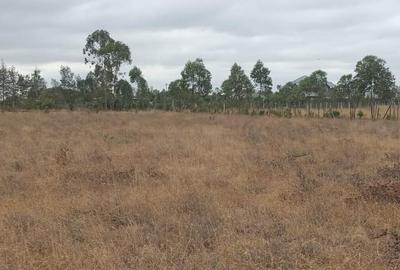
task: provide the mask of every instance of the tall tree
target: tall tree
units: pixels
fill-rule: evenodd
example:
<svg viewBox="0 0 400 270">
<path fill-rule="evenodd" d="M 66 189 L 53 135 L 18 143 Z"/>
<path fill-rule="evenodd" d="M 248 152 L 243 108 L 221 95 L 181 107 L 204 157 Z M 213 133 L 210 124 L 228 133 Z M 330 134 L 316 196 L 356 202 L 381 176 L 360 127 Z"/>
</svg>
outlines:
<svg viewBox="0 0 400 270">
<path fill-rule="evenodd" d="M 136 97 L 139 103 L 140 108 L 144 108 L 148 106 L 150 102 L 151 97 L 151 93 L 146 80 L 143 76 L 143 74 L 141 70 L 136 66 L 134 67 L 133 67 L 129 73 L 130 80 L 136 87 Z"/>
<path fill-rule="evenodd" d="M 208 96 L 212 89 L 212 85 L 211 81 L 212 77 L 211 73 L 205 66 L 203 60 L 198 58 L 194 61 L 187 62 L 181 74 L 182 78 L 182 82 L 186 88 L 194 94 L 199 96 L 204 97 Z"/>
<path fill-rule="evenodd" d="M 259 94 L 264 97 L 271 94 L 272 92 L 272 79 L 270 76 L 270 70 L 266 67 L 265 67 L 263 62 L 260 60 L 258 60 L 253 69 L 250 75 L 250 76 L 254 83 Z"/>
<path fill-rule="evenodd" d="M 72 110 L 75 106 L 79 97 L 79 93 L 77 90 L 77 81 L 70 67 L 66 66 L 61 66 L 60 69 L 60 77 L 61 77 L 60 81 L 59 88 L 61 91 L 64 101 L 64 103 L 68 105 L 69 109 Z"/>
<path fill-rule="evenodd" d="M 129 75 L 131 83 L 135 84 L 137 89 L 137 91 L 146 91 L 148 90 L 148 86 L 147 82 L 143 76 L 143 74 L 141 70 L 136 66 L 130 70 Z"/>
<path fill-rule="evenodd" d="M 122 42 L 114 40 L 106 30 L 97 30 L 87 37 L 86 44 L 83 50 L 85 63 L 94 66 L 94 73 L 104 93 L 104 106 L 107 107 L 107 97 L 113 92 L 118 79 L 119 72 L 122 64 L 125 63 L 131 63 L 131 55 L 129 47 Z"/>
<path fill-rule="evenodd" d="M 389 101 L 395 96 L 396 92 L 395 78 L 387 66 L 385 60 L 379 58 L 371 55 L 367 56 L 357 63 L 355 71 L 356 73 L 355 79 L 357 83 L 359 93 L 364 96 L 369 96 L 371 99 L 377 97 L 384 101 Z"/>
<path fill-rule="evenodd" d="M 250 80 L 241 67 L 236 63 L 232 66 L 229 78 L 223 82 L 222 86 L 222 90 L 225 97 L 239 103 L 245 99 L 249 100 L 254 92 L 254 88 Z"/>
</svg>

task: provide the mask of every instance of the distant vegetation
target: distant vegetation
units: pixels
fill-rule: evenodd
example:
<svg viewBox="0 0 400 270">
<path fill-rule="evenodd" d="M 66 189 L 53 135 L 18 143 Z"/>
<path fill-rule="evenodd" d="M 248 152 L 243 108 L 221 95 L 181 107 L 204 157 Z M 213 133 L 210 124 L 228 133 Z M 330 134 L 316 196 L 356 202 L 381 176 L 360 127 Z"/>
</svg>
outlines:
<svg viewBox="0 0 400 270">
<path fill-rule="evenodd" d="M 219 112 L 229 110 L 242 112 L 261 111 L 275 107 L 305 107 L 311 104 L 321 104 L 321 102 L 349 107 L 353 117 L 355 117 L 357 108 L 363 104 L 385 103 L 384 104 L 398 103 L 400 98 L 399 89 L 396 85 L 394 76 L 386 65 L 385 61 L 375 56 L 367 56 L 357 63 L 354 74 L 343 75 L 336 86 L 328 82 L 326 72 L 319 70 L 299 80 L 277 87 L 277 92 L 272 91 L 273 83 L 269 70 L 261 60 L 257 61 L 249 77 L 237 63 L 232 66 L 230 74 L 220 88 L 213 88 L 211 82 L 212 74 L 206 67 L 202 59 L 187 62 L 181 73 L 181 77 L 170 83 L 166 89 L 158 90 L 149 86 L 139 67 L 133 66 L 126 80 L 121 71 L 121 66 L 133 64 L 129 47 L 122 42 L 114 40 L 106 30 L 97 30 L 88 36 L 83 51 L 85 63 L 92 69 L 84 78 L 76 76 L 68 66 L 60 66 L 60 80 L 54 80 L 48 85 L 43 78 L 39 70 L 34 70 L 32 74 L 25 75 L 18 73 L 14 67 L 7 67 L 3 61 L 0 70 L 0 105 L 3 110 L 29 109 L 88 108 L 98 110 L 142 110 L 151 109 L 180 111 L 185 110 L 194 112 L 199 111 Z"/>
</svg>

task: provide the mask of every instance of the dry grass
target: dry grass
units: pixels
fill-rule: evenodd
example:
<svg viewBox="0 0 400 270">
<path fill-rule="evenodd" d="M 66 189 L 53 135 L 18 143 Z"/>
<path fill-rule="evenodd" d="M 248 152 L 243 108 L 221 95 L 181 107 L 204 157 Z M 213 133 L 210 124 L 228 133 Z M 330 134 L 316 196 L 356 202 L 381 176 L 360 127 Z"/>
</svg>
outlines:
<svg viewBox="0 0 400 270">
<path fill-rule="evenodd" d="M 0 269 L 400 269 L 400 206 L 395 193 L 390 197 L 370 191 L 374 184 L 384 181 L 394 183 L 400 179 L 400 122 L 329 120 L 283 119 L 245 116 L 235 116 L 163 113 L 106 113 L 66 112 L 48 113 L 0 113 Z"/>
</svg>

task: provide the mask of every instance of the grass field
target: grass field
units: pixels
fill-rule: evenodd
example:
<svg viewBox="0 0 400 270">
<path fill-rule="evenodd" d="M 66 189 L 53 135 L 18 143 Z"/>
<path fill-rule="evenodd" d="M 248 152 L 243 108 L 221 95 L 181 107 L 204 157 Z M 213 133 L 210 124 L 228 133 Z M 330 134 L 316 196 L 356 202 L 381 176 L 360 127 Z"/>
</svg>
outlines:
<svg viewBox="0 0 400 270">
<path fill-rule="evenodd" d="M 271 118 L 258 116 L 218 115 L 153 112 L 144 113 L 28 112 L 28 113 L 0 113 L 0 269 L 289 269 L 400 269 L 400 122 L 388 121 Z"/>
</svg>

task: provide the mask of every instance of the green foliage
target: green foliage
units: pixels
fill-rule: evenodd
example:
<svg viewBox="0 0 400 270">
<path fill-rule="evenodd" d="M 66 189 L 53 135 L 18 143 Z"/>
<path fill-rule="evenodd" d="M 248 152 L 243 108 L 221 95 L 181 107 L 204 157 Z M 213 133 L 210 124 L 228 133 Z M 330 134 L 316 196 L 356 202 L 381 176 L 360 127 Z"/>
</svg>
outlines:
<svg viewBox="0 0 400 270">
<path fill-rule="evenodd" d="M 236 63 L 232 66 L 230 75 L 227 80 L 223 82 L 222 86 L 222 90 L 224 97 L 228 100 L 232 101 L 237 104 L 245 99 L 249 100 L 252 96 L 255 91 L 253 86 L 250 80 L 241 67 Z"/>
<path fill-rule="evenodd" d="M 146 80 L 143 76 L 142 72 L 139 68 L 135 66 L 130 70 L 129 75 L 131 83 L 135 85 L 136 95 L 137 104 L 136 104 L 138 108 L 143 109 L 147 108 L 147 107 L 151 106 L 151 100 L 153 99 L 153 95 L 150 90 L 148 86 L 148 84 Z"/>
<path fill-rule="evenodd" d="M 40 110 L 44 110 L 53 109 L 56 107 L 54 99 L 46 98 L 45 98 L 37 101 L 36 105 Z"/>
<path fill-rule="evenodd" d="M 116 95 L 114 108 L 119 109 L 129 109 L 133 107 L 133 97 L 134 99 L 132 86 L 130 85 L 128 81 L 124 80 L 119 80 L 115 88 Z"/>
<path fill-rule="evenodd" d="M 197 95 L 201 97 L 205 97 L 209 95 L 212 89 L 211 78 L 212 78 L 210 70 L 207 70 L 203 62 L 203 60 L 198 58 L 194 61 L 187 62 L 181 74 L 182 78 L 182 82 L 185 88 L 192 92 L 192 94 Z"/>
<path fill-rule="evenodd" d="M 106 30 L 98 30 L 87 36 L 86 44 L 83 50 L 85 63 L 94 67 L 94 75 L 99 84 L 101 91 L 102 89 L 104 100 L 104 107 L 109 108 L 110 101 L 106 98 L 113 92 L 118 81 L 118 75 L 122 64 L 127 63 L 131 63 L 131 55 L 129 47 L 122 42 L 114 40 Z"/>
<path fill-rule="evenodd" d="M 60 66 L 60 80 L 52 80 L 52 87 L 48 89 L 39 69 L 34 70 L 32 74 L 26 75 L 19 74 L 14 67 L 8 67 L 2 62 L 0 68 L 0 108 L 16 108 L 39 109 L 84 107 L 96 110 L 104 109 L 125 110 L 134 109 L 189 110 L 195 112 L 234 112 L 263 115 L 267 112 L 280 117 L 292 117 L 292 108 L 303 108 L 310 104 L 326 102 L 349 103 L 353 118 L 357 107 L 371 98 L 386 102 L 400 102 L 400 90 L 395 84 L 395 80 L 385 61 L 375 56 L 368 56 L 357 63 L 354 76 L 350 74 L 342 76 L 334 89 L 330 89 L 326 72 L 318 70 L 306 77 L 278 87 L 278 91 L 272 93 L 272 81 L 269 70 L 259 59 L 248 77 L 243 69 L 236 63 L 232 66 L 228 79 L 223 82 L 220 88 L 212 89 L 212 75 L 200 58 L 186 63 L 178 79 L 173 81 L 161 91 L 150 88 L 139 67 L 133 66 L 129 72 L 129 80 L 125 80 L 121 68 L 123 64 L 130 64 L 132 61 L 129 47 L 122 42 L 114 40 L 106 30 L 98 30 L 88 35 L 83 51 L 85 64 L 93 68 L 83 79 L 75 75 L 68 66 Z M 325 114 L 324 117 L 335 118 L 340 116 L 339 112 L 332 111 Z M 312 116 L 315 112 L 308 110 L 307 115 Z M 296 109 L 295 114 L 299 115 L 301 111 Z M 357 116 L 363 117 L 362 111 Z M 276 108 L 290 108 L 285 110 Z"/>
<path fill-rule="evenodd" d="M 357 85 L 358 93 L 363 96 L 367 96 L 373 99 L 377 98 L 383 101 L 388 101 L 395 97 L 396 93 L 396 88 L 394 75 L 391 73 L 384 60 L 379 58 L 375 56 L 367 56 L 357 63 L 355 71 L 356 73 L 355 80 Z"/>
<path fill-rule="evenodd" d="M 300 91 L 306 95 L 307 96 L 323 97 L 327 96 L 327 91 L 328 93 L 329 87 L 327 77 L 327 73 L 323 71 L 319 70 L 317 70 L 300 82 L 299 85 Z"/>
<path fill-rule="evenodd" d="M 46 83 L 44 79 L 45 78 L 42 78 L 40 70 L 36 69 L 35 69 L 28 81 L 28 97 L 35 99 L 39 97 L 41 92 L 46 89 Z"/>
<path fill-rule="evenodd" d="M 269 95 L 272 94 L 272 80 L 270 76 L 270 70 L 264 66 L 263 62 L 260 60 L 258 60 L 253 69 L 250 76 L 254 83 L 259 94 L 264 97 Z"/>
<path fill-rule="evenodd" d="M 68 66 L 61 66 L 60 70 L 60 74 L 61 78 L 60 81 L 60 87 L 64 89 L 76 89 L 77 83 L 75 79 L 74 74 Z"/>
<path fill-rule="evenodd" d="M 360 120 L 361 119 L 365 116 L 364 115 L 363 111 L 359 110 L 357 114 L 357 116 Z"/>
<path fill-rule="evenodd" d="M 290 104 L 294 104 L 299 102 L 301 103 L 305 101 L 305 95 L 302 91 L 299 86 L 291 82 L 290 82 L 283 86 L 284 87 L 279 87 L 278 91 L 273 97 L 273 101 L 274 103 L 283 104 L 288 103 Z"/>
<path fill-rule="evenodd" d="M 340 116 L 340 112 L 338 111 L 333 110 L 331 111 L 325 112 L 323 116 L 325 118 L 339 118 Z"/>
<path fill-rule="evenodd" d="M 336 86 L 333 90 L 333 96 L 336 98 L 343 100 L 348 100 L 354 102 L 360 100 L 362 97 L 359 92 L 355 81 L 352 74 L 347 74 L 349 75 L 343 75 L 340 79 Z"/>
</svg>

